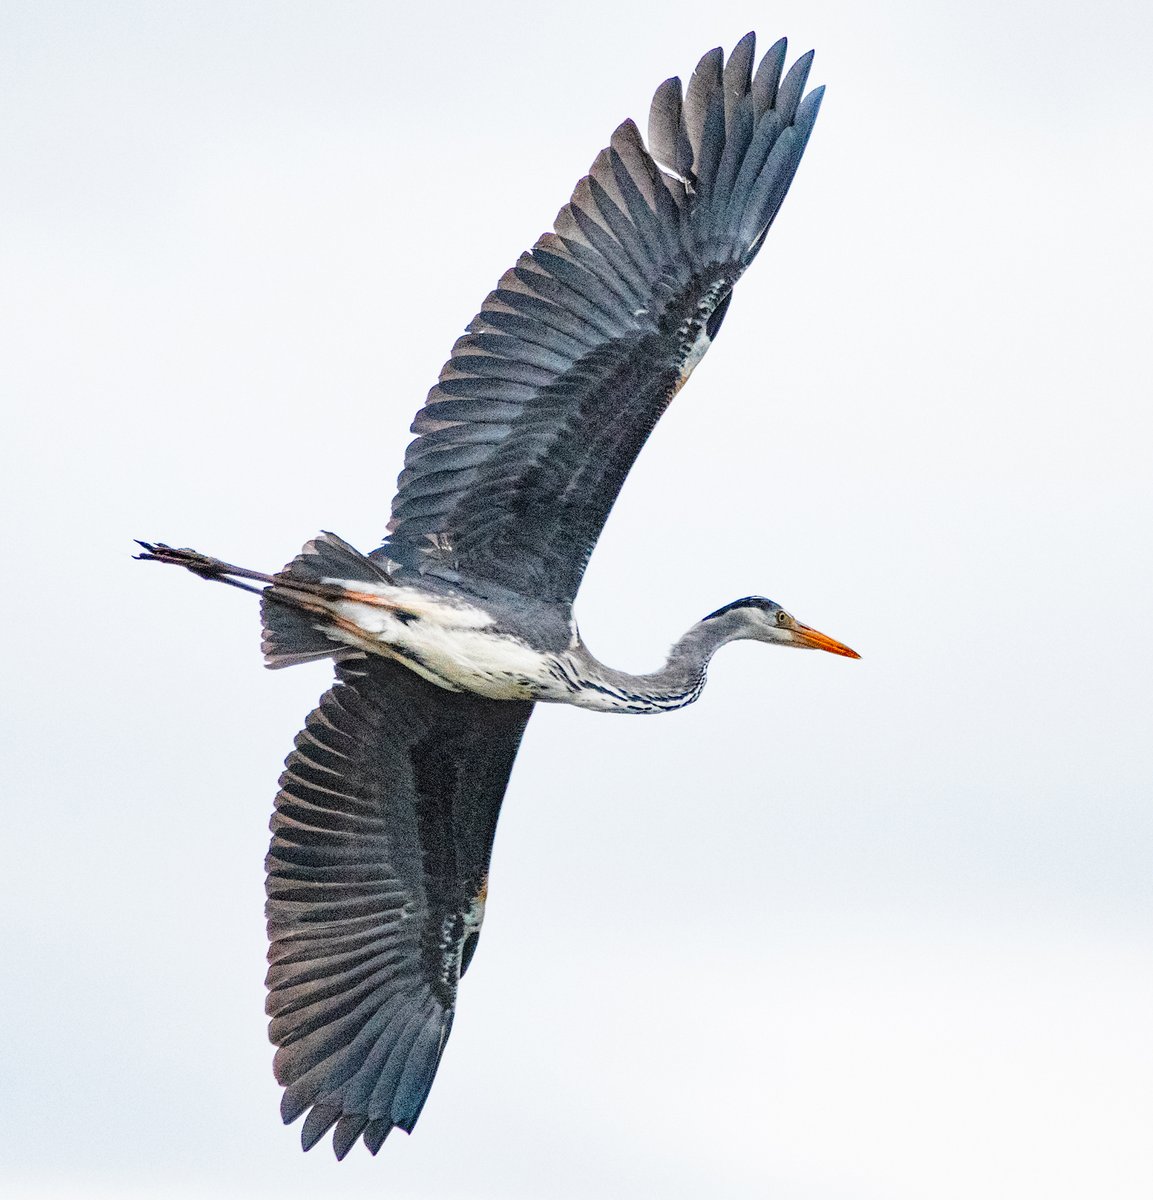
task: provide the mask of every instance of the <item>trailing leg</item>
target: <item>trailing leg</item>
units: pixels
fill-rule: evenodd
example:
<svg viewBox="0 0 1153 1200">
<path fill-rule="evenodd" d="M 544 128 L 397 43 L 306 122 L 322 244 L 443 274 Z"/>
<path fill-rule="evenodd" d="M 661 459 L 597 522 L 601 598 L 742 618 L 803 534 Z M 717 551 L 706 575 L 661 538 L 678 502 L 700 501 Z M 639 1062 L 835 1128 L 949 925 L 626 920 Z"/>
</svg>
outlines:
<svg viewBox="0 0 1153 1200">
<path fill-rule="evenodd" d="M 380 566 L 332 533 L 324 533 L 306 543 L 302 551 L 274 576 L 237 566 L 187 548 L 174 548 L 163 543 L 138 542 L 144 551 L 137 558 L 180 566 L 205 579 L 221 582 L 260 595 L 263 630 L 262 647 L 267 667 L 277 668 L 329 657 L 340 659 L 359 652 L 346 641 L 330 636 L 335 628 L 357 636 L 357 626 L 333 610 L 334 603 L 351 599 L 390 608 L 395 605 L 377 589 L 394 586 L 391 578 Z M 266 586 L 254 586 L 246 580 L 254 580 Z M 369 589 L 357 589 L 368 583 Z"/>
</svg>

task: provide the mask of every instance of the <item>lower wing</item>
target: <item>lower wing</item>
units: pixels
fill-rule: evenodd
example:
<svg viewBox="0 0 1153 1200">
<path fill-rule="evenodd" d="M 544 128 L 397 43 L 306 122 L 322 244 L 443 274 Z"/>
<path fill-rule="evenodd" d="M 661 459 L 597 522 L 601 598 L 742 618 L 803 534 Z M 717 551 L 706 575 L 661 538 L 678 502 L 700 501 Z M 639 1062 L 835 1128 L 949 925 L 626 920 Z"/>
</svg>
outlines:
<svg viewBox="0 0 1153 1200">
<path fill-rule="evenodd" d="M 337 664 L 337 682 L 309 717 L 287 762 L 271 826 L 273 835 L 267 863 L 270 1039 L 279 1047 L 273 1063 L 277 1079 L 285 1088 L 281 1113 L 288 1123 L 307 1111 L 301 1142 L 308 1150 L 334 1126 L 333 1149 L 341 1159 L 361 1135 L 374 1154 L 394 1125 L 411 1132 L 429 1092 L 453 1020 L 458 980 L 474 949 L 484 908 L 489 858 L 500 804 L 532 705 L 447 692 L 387 659 L 357 658 Z"/>
</svg>

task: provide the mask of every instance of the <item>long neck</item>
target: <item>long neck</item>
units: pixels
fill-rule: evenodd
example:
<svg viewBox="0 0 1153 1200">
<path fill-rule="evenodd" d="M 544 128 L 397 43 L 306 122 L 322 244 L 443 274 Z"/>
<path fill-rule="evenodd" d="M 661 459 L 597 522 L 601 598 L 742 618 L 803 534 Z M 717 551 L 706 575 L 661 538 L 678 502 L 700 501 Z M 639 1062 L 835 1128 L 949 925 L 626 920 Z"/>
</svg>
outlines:
<svg viewBox="0 0 1153 1200">
<path fill-rule="evenodd" d="M 708 664 L 718 648 L 745 635 L 740 620 L 731 620 L 724 616 L 699 622 L 688 630 L 672 647 L 665 665 L 655 672 L 636 675 L 614 669 L 599 662 L 581 646 L 571 657 L 575 675 L 571 682 L 579 685 L 579 690 L 567 700 L 578 706 L 607 712 L 651 713 L 667 711 L 682 707 L 696 700 L 704 686 Z"/>
</svg>

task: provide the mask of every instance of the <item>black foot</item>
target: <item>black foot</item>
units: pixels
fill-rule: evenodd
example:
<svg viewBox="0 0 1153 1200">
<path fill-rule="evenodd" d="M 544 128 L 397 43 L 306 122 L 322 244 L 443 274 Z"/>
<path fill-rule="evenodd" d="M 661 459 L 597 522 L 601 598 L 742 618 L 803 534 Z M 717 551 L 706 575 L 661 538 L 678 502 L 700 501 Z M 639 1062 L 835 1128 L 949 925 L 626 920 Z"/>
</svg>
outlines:
<svg viewBox="0 0 1153 1200">
<path fill-rule="evenodd" d="M 146 552 L 133 556 L 138 560 L 163 562 L 184 567 L 205 578 L 217 578 L 230 570 L 227 564 L 188 548 L 174 548 L 162 543 L 153 543 L 137 540 L 137 544 Z"/>
<path fill-rule="evenodd" d="M 272 576 L 233 565 L 200 553 L 189 548 L 174 548 L 163 543 L 153 543 L 137 540 L 137 544 L 143 548 L 144 552 L 135 556 L 137 560 L 162 562 L 183 567 L 202 578 L 221 582 L 250 591 L 259 592 L 263 590 L 241 583 L 239 579 L 254 579 L 266 584 L 275 582 Z"/>
</svg>

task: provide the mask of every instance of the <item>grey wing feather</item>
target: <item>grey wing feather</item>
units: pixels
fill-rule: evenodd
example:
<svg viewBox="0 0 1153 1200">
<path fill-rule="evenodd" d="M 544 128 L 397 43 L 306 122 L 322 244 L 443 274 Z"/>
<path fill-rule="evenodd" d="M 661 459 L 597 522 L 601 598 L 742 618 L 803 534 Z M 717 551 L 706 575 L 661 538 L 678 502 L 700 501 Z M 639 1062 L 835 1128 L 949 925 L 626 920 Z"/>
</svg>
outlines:
<svg viewBox="0 0 1153 1200">
<path fill-rule="evenodd" d="M 675 77 L 667 80 L 658 87 L 651 106 L 648 127 L 650 147 L 653 159 L 682 182 L 688 178 L 692 170 L 693 152 L 684 129 L 682 88 L 680 79 Z"/>
<path fill-rule="evenodd" d="M 755 34 L 749 33 L 738 42 L 724 67 L 723 78 L 727 129 L 733 111 L 750 92 L 755 54 Z"/>
<path fill-rule="evenodd" d="M 410 445 L 393 507 L 389 539 L 373 556 L 480 590 L 490 585 L 553 602 L 571 602 L 612 504 L 644 440 L 719 328 L 734 284 L 755 256 L 794 176 L 819 109 L 822 88 L 801 99 L 813 55 L 803 55 L 781 81 L 786 43 L 776 42 L 754 71 L 755 40 L 750 33 L 726 60 L 719 48 L 704 55 L 684 92 L 678 79 L 658 87 L 649 117 L 650 154 L 631 120 L 620 127 L 556 218 L 555 227 L 502 278 L 460 340 L 412 427 L 418 438 Z"/>
<path fill-rule="evenodd" d="M 750 91 L 758 119 L 775 106 L 778 87 L 787 52 L 787 40 L 781 38 L 765 53 L 756 71 L 750 87 Z"/>
<path fill-rule="evenodd" d="M 497 813 L 532 705 L 447 692 L 388 659 L 362 658 L 338 664 L 338 680 L 311 716 L 287 761 L 272 823 L 273 836 L 267 862 L 270 1037 L 279 1048 L 273 1062 L 277 1079 L 285 1088 L 281 1114 L 288 1123 L 307 1111 L 301 1142 L 307 1150 L 335 1126 L 332 1143 L 339 1159 L 361 1136 L 374 1154 L 394 1125 L 411 1131 L 427 1096 L 453 1021 L 458 977 L 476 945 Z"/>
</svg>

